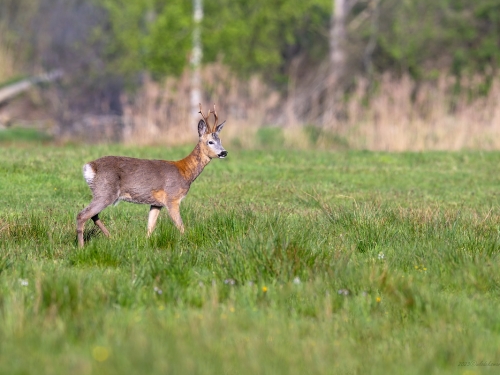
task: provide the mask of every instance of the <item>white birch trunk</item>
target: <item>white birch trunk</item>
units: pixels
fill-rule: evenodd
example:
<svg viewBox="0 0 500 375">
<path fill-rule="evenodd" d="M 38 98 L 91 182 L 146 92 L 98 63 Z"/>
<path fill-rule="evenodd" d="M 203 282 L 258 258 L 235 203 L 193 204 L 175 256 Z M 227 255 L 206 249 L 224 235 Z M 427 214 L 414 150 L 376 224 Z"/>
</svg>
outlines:
<svg viewBox="0 0 500 375">
<path fill-rule="evenodd" d="M 199 103 L 201 103 L 201 86 L 200 67 L 203 54 L 201 40 L 201 24 L 203 17 L 203 7 L 202 0 L 193 0 L 193 6 L 194 10 L 193 14 L 194 24 L 192 53 L 191 54 L 191 86 L 190 103 L 191 125 L 196 131 L 199 117 Z"/>
<path fill-rule="evenodd" d="M 337 112 L 339 111 L 342 89 L 340 83 L 345 71 L 346 55 L 345 51 L 346 37 L 347 0 L 333 0 L 333 12 L 331 21 L 329 41 L 330 49 L 329 61 L 330 60 L 328 83 L 328 93 L 330 105 L 325 109 L 324 123 L 330 124 L 334 124 Z"/>
</svg>

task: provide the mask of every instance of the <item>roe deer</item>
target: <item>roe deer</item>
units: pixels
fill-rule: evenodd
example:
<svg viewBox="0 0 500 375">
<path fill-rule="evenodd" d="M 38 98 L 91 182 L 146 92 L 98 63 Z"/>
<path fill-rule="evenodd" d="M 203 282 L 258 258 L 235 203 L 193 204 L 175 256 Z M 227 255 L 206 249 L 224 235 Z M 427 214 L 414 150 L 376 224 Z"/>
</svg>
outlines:
<svg viewBox="0 0 500 375">
<path fill-rule="evenodd" d="M 192 183 L 203 170 L 212 158 L 225 158 L 228 153 L 222 146 L 219 134 L 225 123 L 219 124 L 215 107 L 204 116 L 200 103 L 200 113 L 203 119 L 199 121 L 198 126 L 199 142 L 188 156 L 178 161 L 153 160 L 114 156 L 106 156 L 90 162 L 83 166 L 83 175 L 92 192 L 93 196 L 92 202 L 77 215 L 77 234 L 79 247 L 83 247 L 84 243 L 83 233 L 85 222 L 91 218 L 104 234 L 109 238 L 109 233 L 97 215 L 106 207 L 121 200 L 134 203 L 150 205 L 147 233 L 149 237 L 154 229 L 161 207 L 167 207 L 169 215 L 181 233 L 185 232 L 179 209 L 181 201 L 187 194 Z M 212 128 L 208 122 L 211 112 L 215 119 Z"/>
</svg>

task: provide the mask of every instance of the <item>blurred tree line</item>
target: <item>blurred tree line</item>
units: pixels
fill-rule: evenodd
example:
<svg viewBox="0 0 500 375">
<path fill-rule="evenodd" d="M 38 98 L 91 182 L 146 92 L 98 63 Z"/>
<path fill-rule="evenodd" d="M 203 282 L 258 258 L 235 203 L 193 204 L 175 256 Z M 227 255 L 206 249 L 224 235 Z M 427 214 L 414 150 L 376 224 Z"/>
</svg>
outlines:
<svg viewBox="0 0 500 375">
<path fill-rule="evenodd" d="M 221 61 L 243 78 L 257 72 L 269 83 L 284 91 L 291 74 L 315 74 L 321 64 L 332 64 L 332 48 L 341 49 L 345 56 L 342 71 L 342 89 L 346 89 L 361 75 L 376 81 L 376 76 L 387 72 L 395 76 L 409 74 L 416 82 L 436 79 L 441 73 L 457 77 L 457 91 L 463 77 L 480 77 L 477 94 L 487 92 L 500 63 L 500 0 L 213 0 L 204 2 L 204 16 L 201 28 L 204 63 Z M 125 89 L 132 89 L 139 84 L 144 72 L 156 79 L 179 74 L 189 66 L 194 23 L 192 2 L 184 0 L 0 0 L 0 52 L 14 55 L 19 73 L 62 68 L 71 78 L 61 90 L 75 109 L 120 113 L 120 93 Z M 346 13 L 342 20 L 335 18 L 334 10 L 339 1 Z M 335 22 L 342 22 L 341 34 L 332 32 Z M 344 39 L 331 44 L 336 35 Z"/>
</svg>

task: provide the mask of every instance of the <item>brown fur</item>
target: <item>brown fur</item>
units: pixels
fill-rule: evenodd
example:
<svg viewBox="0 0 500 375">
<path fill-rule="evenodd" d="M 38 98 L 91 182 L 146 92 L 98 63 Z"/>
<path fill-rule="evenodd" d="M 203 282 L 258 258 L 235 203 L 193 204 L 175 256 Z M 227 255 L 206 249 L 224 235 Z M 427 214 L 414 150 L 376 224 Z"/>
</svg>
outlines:
<svg viewBox="0 0 500 375">
<path fill-rule="evenodd" d="M 164 207 L 167 203 L 167 193 L 163 190 L 153 190 L 152 193 L 152 195 L 157 202 L 162 202 Z"/>
</svg>

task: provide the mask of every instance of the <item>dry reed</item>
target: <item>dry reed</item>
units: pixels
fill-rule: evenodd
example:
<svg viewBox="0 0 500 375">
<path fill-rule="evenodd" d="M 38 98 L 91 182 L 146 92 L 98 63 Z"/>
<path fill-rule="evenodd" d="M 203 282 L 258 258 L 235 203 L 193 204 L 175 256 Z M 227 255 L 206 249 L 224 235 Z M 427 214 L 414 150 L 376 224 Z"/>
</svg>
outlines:
<svg viewBox="0 0 500 375">
<path fill-rule="evenodd" d="M 407 76 L 397 79 L 384 74 L 377 83 L 377 90 L 367 99 L 367 81 L 360 79 L 355 89 L 345 101 L 345 116 L 340 120 L 326 120 L 321 116 L 327 102 L 322 85 L 326 81 L 318 78 L 290 86 L 288 96 L 281 95 L 256 76 L 244 82 L 222 65 L 217 63 L 203 67 L 201 75 L 203 101 L 206 106 L 216 103 L 221 119 L 228 119 L 230 125 L 224 129 L 225 139 L 236 139 L 244 147 L 255 147 L 255 134 L 260 127 L 272 125 L 284 128 L 284 145 L 291 147 L 311 147 L 311 142 L 304 137 L 303 125 L 318 126 L 322 132 L 314 141 L 313 147 L 337 148 L 339 138 L 348 148 L 395 151 L 415 150 L 500 149 L 500 78 L 494 81 L 488 94 L 471 100 L 467 90 L 462 90 L 463 94 L 452 94 L 455 84 L 454 79 L 443 75 L 437 81 L 417 84 Z M 196 139 L 196 113 L 191 113 L 189 72 L 185 72 L 181 77 L 168 79 L 161 83 L 146 79 L 140 91 L 132 97 L 124 98 L 125 118 L 126 127 L 124 137 L 125 143 L 142 144 L 161 144 L 170 145 L 191 142 Z M 462 82 L 462 87 L 470 89 L 478 83 L 472 79 L 468 82 Z"/>
<path fill-rule="evenodd" d="M 471 81 L 463 84 L 462 94 L 451 94 L 456 83 L 453 78 L 443 76 L 433 83 L 421 83 L 417 90 L 415 83 L 408 77 L 394 79 L 386 75 L 381 78 L 378 92 L 371 97 L 368 105 L 362 104 L 365 93 L 364 82 L 360 84 L 348 103 L 348 121 L 343 129 L 344 135 L 348 139 L 352 147 L 374 150 L 402 151 L 407 150 L 448 150 L 471 149 L 500 149 L 500 79 L 496 79 L 487 95 L 470 99 L 468 92 L 479 83 Z"/>
<path fill-rule="evenodd" d="M 186 143 L 197 139 L 197 119 L 202 118 L 191 108 L 190 99 L 190 80 L 188 70 L 180 78 L 168 78 L 162 84 L 146 78 L 142 87 L 136 95 L 123 98 L 125 124 L 127 124 L 123 138 L 126 143 L 141 144 L 162 144 L 169 145 Z M 279 110 L 281 99 L 279 94 L 261 81 L 258 77 L 253 77 L 246 81 L 240 80 L 225 67 L 217 63 L 205 67 L 202 71 L 202 99 L 205 110 L 216 102 L 219 117 L 221 121 L 228 119 L 231 125 L 224 128 L 225 139 L 237 138 L 251 140 L 251 134 L 259 127 L 272 121 L 274 113 Z"/>
<path fill-rule="evenodd" d="M 15 61 L 14 50 L 13 46 L 4 39 L 6 38 L 2 38 L 1 35 L 5 35 L 5 31 L 1 24 L 0 26 L 0 83 L 9 80 L 17 74 Z"/>
</svg>

